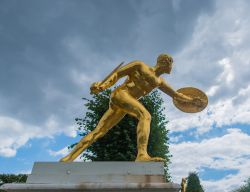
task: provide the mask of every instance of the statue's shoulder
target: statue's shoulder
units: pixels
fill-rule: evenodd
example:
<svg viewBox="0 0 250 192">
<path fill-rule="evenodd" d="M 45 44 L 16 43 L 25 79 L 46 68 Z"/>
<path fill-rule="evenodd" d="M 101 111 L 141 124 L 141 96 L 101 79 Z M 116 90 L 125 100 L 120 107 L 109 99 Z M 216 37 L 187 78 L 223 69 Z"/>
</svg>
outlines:
<svg viewBox="0 0 250 192">
<path fill-rule="evenodd" d="M 139 69 L 146 68 L 148 69 L 151 68 L 149 64 L 147 64 L 144 62 L 140 60 L 134 60 L 136 61 L 132 61 L 141 68 Z"/>
<path fill-rule="evenodd" d="M 142 61 L 140 60 L 133 60 L 133 61 L 129 63 L 126 65 L 125 64 L 125 68 L 131 69 L 132 70 L 133 68 L 133 71 L 143 71 L 143 69 L 145 69 L 149 67 L 149 66 Z"/>
<path fill-rule="evenodd" d="M 133 63 L 135 65 L 141 66 L 148 65 L 143 62 L 144 61 L 139 60 L 135 60 L 130 63 Z"/>
</svg>

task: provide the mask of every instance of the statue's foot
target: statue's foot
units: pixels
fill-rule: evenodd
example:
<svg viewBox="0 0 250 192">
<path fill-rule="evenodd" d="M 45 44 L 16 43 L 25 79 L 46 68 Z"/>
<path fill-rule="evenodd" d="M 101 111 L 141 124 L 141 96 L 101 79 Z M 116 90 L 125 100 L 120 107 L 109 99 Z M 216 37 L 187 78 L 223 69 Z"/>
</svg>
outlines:
<svg viewBox="0 0 250 192">
<path fill-rule="evenodd" d="M 59 160 L 61 162 L 72 162 L 73 161 L 69 155 L 67 156 L 66 156 Z"/>
<path fill-rule="evenodd" d="M 137 162 L 141 162 L 139 161 L 144 162 L 152 161 L 155 162 L 163 162 L 167 161 L 163 158 L 159 157 L 151 157 L 148 155 L 141 155 L 137 156 L 137 157 L 135 161 Z"/>
</svg>

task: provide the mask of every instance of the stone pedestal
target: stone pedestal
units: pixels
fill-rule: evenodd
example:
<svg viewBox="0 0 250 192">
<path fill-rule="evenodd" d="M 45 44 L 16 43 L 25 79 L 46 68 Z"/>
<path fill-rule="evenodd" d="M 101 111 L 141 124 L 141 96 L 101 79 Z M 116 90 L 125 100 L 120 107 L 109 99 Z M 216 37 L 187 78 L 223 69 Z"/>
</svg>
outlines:
<svg viewBox="0 0 250 192">
<path fill-rule="evenodd" d="M 150 192 L 178 192 L 180 189 L 180 185 L 172 183 L 166 183 L 164 177 L 163 163 L 159 162 L 74 162 L 70 163 L 52 162 L 38 162 L 34 164 L 31 175 L 29 175 L 26 184 L 4 184 L 1 189 L 11 192 L 54 192 L 61 191 L 66 192 L 77 191 L 86 192 L 92 192 L 96 191 L 109 192 L 111 191 L 116 192 L 130 191 L 131 192 L 145 191 Z"/>
</svg>

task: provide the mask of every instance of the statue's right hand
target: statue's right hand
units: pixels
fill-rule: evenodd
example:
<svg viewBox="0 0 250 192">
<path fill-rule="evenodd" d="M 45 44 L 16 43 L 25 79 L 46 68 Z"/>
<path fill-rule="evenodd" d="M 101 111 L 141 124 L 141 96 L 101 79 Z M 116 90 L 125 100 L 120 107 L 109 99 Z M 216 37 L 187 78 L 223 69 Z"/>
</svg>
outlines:
<svg viewBox="0 0 250 192">
<path fill-rule="evenodd" d="M 101 82 L 96 82 L 92 84 L 90 88 L 91 93 L 97 94 L 98 93 L 102 91 L 101 85 L 100 87 Z"/>
</svg>

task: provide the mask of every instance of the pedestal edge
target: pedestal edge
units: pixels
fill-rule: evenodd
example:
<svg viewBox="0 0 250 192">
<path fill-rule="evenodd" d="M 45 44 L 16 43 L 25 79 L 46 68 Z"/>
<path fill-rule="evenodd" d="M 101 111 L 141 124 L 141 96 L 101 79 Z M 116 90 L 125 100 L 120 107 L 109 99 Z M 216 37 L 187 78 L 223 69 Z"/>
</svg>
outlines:
<svg viewBox="0 0 250 192">
<path fill-rule="evenodd" d="M 161 189 L 180 189 L 180 185 L 179 184 L 168 182 L 170 183 L 91 183 L 71 184 L 26 184 L 28 183 L 22 184 L 17 184 L 15 183 L 5 184 L 0 187 L 0 189 L 5 190 L 22 190 L 26 189 L 27 190 L 31 189 L 36 190 L 42 190 L 40 189 L 48 190 L 48 189 L 52 190 L 79 189 L 84 189 L 89 190 L 89 189 L 93 190 L 110 189 Z"/>
</svg>

